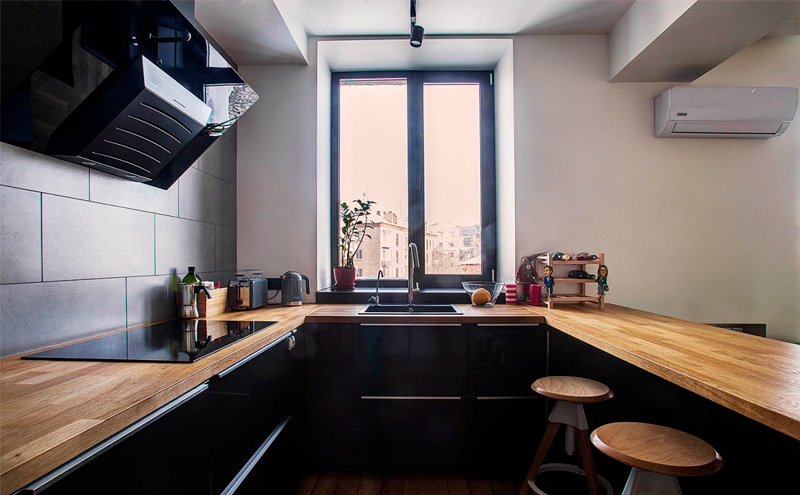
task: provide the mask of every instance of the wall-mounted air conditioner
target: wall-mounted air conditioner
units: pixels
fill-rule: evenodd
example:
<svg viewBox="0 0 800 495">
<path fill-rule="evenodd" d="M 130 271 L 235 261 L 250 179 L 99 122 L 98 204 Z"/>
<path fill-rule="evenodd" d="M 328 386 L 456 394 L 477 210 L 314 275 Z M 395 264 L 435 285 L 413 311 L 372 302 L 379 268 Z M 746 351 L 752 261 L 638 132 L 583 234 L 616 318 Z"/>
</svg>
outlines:
<svg viewBox="0 0 800 495">
<path fill-rule="evenodd" d="M 655 99 L 655 137 L 664 137 L 769 138 L 780 135 L 788 128 L 796 112 L 798 101 L 798 89 L 793 87 L 698 87 L 680 86 L 667 89 Z"/>
</svg>

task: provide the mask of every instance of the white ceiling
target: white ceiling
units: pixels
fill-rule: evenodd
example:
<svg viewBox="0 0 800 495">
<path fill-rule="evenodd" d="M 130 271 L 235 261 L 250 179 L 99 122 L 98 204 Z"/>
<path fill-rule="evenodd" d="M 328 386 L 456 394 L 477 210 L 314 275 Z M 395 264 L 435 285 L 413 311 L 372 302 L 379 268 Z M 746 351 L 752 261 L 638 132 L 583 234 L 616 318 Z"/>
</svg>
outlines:
<svg viewBox="0 0 800 495">
<path fill-rule="evenodd" d="M 633 0 L 417 0 L 417 22 L 426 29 L 424 33 L 434 35 L 510 34 L 529 33 L 554 34 L 606 34 L 634 2 Z M 309 35 L 320 36 L 347 36 L 398 35 L 407 34 L 409 30 L 409 0 L 293 0 L 294 5 Z"/>
</svg>

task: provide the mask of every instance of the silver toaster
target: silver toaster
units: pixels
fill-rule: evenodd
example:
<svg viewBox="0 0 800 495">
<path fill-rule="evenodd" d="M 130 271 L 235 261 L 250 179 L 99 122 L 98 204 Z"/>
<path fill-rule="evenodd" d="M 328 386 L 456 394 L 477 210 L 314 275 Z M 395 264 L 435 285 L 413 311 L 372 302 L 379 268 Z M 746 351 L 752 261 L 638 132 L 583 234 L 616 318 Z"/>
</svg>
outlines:
<svg viewBox="0 0 800 495">
<path fill-rule="evenodd" d="M 230 310 L 250 310 L 260 308 L 267 304 L 267 279 L 259 276 L 263 272 L 254 272 L 252 276 L 248 276 L 242 273 L 237 273 L 236 278 L 228 283 L 227 300 L 227 305 Z"/>
</svg>

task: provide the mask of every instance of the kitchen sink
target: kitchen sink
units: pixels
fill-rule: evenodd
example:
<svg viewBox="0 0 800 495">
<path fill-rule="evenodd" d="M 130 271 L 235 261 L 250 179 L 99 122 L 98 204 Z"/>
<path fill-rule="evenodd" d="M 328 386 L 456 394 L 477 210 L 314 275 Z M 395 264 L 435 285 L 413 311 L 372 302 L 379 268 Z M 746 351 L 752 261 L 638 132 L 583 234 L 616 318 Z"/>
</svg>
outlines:
<svg viewBox="0 0 800 495">
<path fill-rule="evenodd" d="M 411 315 L 426 314 L 440 315 L 447 314 L 458 315 L 462 314 L 451 304 L 416 304 L 412 305 L 402 304 L 383 304 L 379 305 L 369 304 L 359 312 L 360 315 L 371 314 Z"/>
</svg>

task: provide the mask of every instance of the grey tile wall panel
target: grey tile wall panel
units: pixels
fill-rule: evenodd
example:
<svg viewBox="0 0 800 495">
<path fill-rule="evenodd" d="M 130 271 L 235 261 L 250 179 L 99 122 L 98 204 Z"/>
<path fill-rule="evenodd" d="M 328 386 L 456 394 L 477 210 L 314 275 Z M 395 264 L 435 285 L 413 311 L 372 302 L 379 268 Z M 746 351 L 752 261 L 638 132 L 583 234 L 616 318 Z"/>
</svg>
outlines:
<svg viewBox="0 0 800 495">
<path fill-rule="evenodd" d="M 142 275 L 154 275 L 154 214 L 44 194 L 42 199 L 43 277 L 45 281 L 119 277 Z"/>
<path fill-rule="evenodd" d="M 232 184 L 236 184 L 236 174 L 237 156 L 236 143 L 223 137 L 217 139 L 212 146 L 203 153 L 199 160 L 199 169 L 225 181 Z"/>
<path fill-rule="evenodd" d="M 38 153 L 20 148 L 4 143 L 0 143 L 0 184 L 54 194 L 82 199 L 88 199 L 89 193 L 89 168 L 73 164 Z"/>
<path fill-rule="evenodd" d="M 135 182 L 90 169 L 90 198 L 92 202 L 114 205 L 139 210 L 173 216 L 178 216 L 178 207 L 179 187 L 177 182 L 167 191 L 151 186 Z"/>
<path fill-rule="evenodd" d="M 236 270 L 237 266 L 236 259 L 236 246 L 237 238 L 235 229 L 219 225 L 215 227 L 215 271 Z"/>
<path fill-rule="evenodd" d="M 236 186 L 211 175 L 196 169 L 191 168 L 180 178 L 180 203 L 179 210 L 181 218 L 195 220 L 232 227 L 236 227 Z"/>
<path fill-rule="evenodd" d="M 200 273 L 214 270 L 215 256 L 215 226 L 207 223 L 157 215 L 156 220 L 156 273 L 160 275 L 166 275 L 177 272 L 181 276 L 186 273 L 187 266 L 195 266 Z"/>
<path fill-rule="evenodd" d="M 42 281 L 41 218 L 41 194 L 36 192 L 0 186 L 0 283 L 5 284 L 13 283 L 38 282 Z"/>
<path fill-rule="evenodd" d="M 86 280 L 26 284 L 0 285 L 0 299 L 2 303 L 2 318 L 0 322 L 0 356 L 4 357 L 99 334 L 107 331 L 124 328 L 126 324 L 125 278 L 112 279 Z"/>
<path fill-rule="evenodd" d="M 181 279 L 177 274 L 174 275 L 143 277 L 127 277 L 127 326 L 135 326 L 178 317 L 174 291 Z"/>
</svg>

